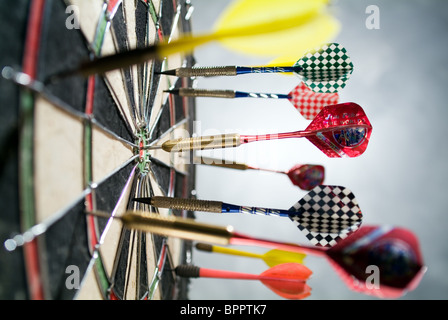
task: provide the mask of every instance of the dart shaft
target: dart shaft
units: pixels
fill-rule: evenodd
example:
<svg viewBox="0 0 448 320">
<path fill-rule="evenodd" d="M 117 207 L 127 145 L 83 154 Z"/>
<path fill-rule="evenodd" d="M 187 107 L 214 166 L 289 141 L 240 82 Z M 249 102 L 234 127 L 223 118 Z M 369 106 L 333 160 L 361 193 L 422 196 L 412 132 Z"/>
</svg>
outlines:
<svg viewBox="0 0 448 320">
<path fill-rule="evenodd" d="M 276 67 L 278 66 L 268 67 L 261 66 L 253 67 L 247 67 L 239 66 L 235 68 L 238 75 L 242 74 L 255 73 L 288 73 L 297 72 L 301 70 L 301 68 L 296 66 L 288 66 Z"/>
<path fill-rule="evenodd" d="M 256 207 L 240 206 L 217 201 L 190 199 L 166 197 L 160 196 L 151 197 L 151 205 L 157 207 L 184 210 L 220 213 L 240 213 L 262 215 L 266 215 L 284 217 L 289 217 L 292 213 L 287 210 L 283 210 L 266 208 Z"/>
<path fill-rule="evenodd" d="M 265 141 L 282 139 L 291 138 L 300 138 L 315 134 L 314 132 L 310 131 L 295 131 L 297 132 L 279 133 L 272 134 L 254 135 L 242 135 L 240 136 L 241 142 L 242 144 L 247 143 L 259 141 Z"/>
<path fill-rule="evenodd" d="M 211 252 L 224 254 L 231 255 L 247 257 L 254 258 L 263 258 L 263 255 L 255 253 L 243 251 L 231 248 L 213 245 L 208 244 L 204 243 L 197 243 L 196 245 L 196 249 L 207 252 Z"/>
<path fill-rule="evenodd" d="M 286 94 L 265 93 L 263 93 L 245 92 L 239 91 L 235 91 L 235 98 L 255 98 L 274 99 L 290 99 L 291 97 L 290 95 Z"/>
</svg>

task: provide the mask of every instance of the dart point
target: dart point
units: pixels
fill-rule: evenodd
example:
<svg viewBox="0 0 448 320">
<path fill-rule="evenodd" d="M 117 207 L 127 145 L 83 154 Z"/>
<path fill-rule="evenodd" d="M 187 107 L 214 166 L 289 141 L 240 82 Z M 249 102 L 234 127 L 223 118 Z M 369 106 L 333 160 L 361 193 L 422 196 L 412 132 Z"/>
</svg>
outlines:
<svg viewBox="0 0 448 320">
<path fill-rule="evenodd" d="M 153 198 L 149 197 L 147 198 L 133 198 L 132 201 L 142 203 L 151 205 L 152 199 Z"/>
<path fill-rule="evenodd" d="M 176 70 L 174 69 L 170 70 L 162 71 L 159 72 L 157 71 L 153 72 L 156 74 L 163 75 L 169 75 L 176 76 Z"/>
</svg>

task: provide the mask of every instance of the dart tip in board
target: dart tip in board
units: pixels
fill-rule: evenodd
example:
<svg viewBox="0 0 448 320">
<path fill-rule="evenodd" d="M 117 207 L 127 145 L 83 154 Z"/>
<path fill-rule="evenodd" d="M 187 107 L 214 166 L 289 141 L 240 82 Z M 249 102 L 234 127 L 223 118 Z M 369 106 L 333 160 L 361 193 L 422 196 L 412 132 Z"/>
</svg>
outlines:
<svg viewBox="0 0 448 320">
<path fill-rule="evenodd" d="M 146 198 L 132 198 L 132 201 L 140 203 L 142 203 L 150 205 L 152 204 L 152 198 L 150 197 Z"/>
<path fill-rule="evenodd" d="M 167 75 L 176 76 L 176 69 L 171 69 L 173 70 L 158 71 L 153 72 L 158 75 Z"/>
<path fill-rule="evenodd" d="M 171 89 L 167 90 L 164 90 L 164 92 L 172 94 L 174 94 L 178 95 L 180 91 L 179 89 Z"/>
</svg>

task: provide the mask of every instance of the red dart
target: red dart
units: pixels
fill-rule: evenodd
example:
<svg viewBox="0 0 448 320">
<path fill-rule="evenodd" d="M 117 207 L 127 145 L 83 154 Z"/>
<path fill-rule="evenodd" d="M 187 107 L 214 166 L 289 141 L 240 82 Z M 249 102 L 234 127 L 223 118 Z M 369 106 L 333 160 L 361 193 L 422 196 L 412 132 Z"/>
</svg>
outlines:
<svg viewBox="0 0 448 320">
<path fill-rule="evenodd" d="M 371 135 L 372 127 L 369 120 L 361 107 L 354 103 L 345 103 L 326 107 L 321 111 L 306 129 L 306 131 L 316 132 L 314 135 L 307 136 L 308 140 L 315 145 L 329 157 L 356 157 L 365 152 Z"/>
<path fill-rule="evenodd" d="M 299 187 L 304 190 L 311 190 L 318 185 L 322 185 L 325 177 L 325 170 L 323 166 L 317 165 L 306 164 L 304 165 L 297 165 L 290 169 L 287 174 L 293 184 Z"/>
<path fill-rule="evenodd" d="M 322 165 L 304 164 L 297 164 L 287 171 L 283 171 L 257 167 L 238 162 L 228 162 L 224 160 L 204 157 L 195 158 L 194 163 L 199 163 L 204 165 L 208 165 L 228 168 L 240 170 L 255 170 L 278 173 L 287 175 L 293 184 L 304 190 L 311 190 L 315 187 L 322 184 L 325 178 L 325 169 Z"/>
<path fill-rule="evenodd" d="M 161 145 L 152 145 L 144 148 L 147 149 L 157 149 L 161 148 L 168 152 L 179 152 L 183 151 L 235 147 L 251 142 L 291 138 L 306 138 L 316 146 L 329 157 L 333 158 L 346 157 L 356 157 L 365 152 L 371 135 L 372 126 L 363 109 L 357 103 L 344 103 L 335 105 L 328 106 L 322 109 L 316 117 L 304 131 L 299 131 L 283 133 L 259 135 L 251 135 L 229 134 L 210 136 L 205 136 L 192 138 L 168 140 Z"/>
<path fill-rule="evenodd" d="M 296 263 L 285 263 L 274 266 L 258 275 L 238 272 L 203 268 L 191 265 L 180 265 L 176 267 L 175 271 L 178 276 L 192 278 L 213 278 L 232 279 L 255 280 L 259 280 L 266 286 L 281 297 L 288 299 L 304 299 L 310 295 L 311 288 L 306 284 L 306 280 L 311 276 L 312 272 L 307 267 L 302 264 Z"/>
<path fill-rule="evenodd" d="M 331 247 L 315 246 L 310 246 L 251 237 L 234 231 L 232 226 L 223 227 L 198 222 L 193 219 L 174 217 L 162 217 L 158 214 L 143 212 L 128 211 L 120 218 L 128 229 L 134 229 L 191 240 L 215 243 L 223 245 L 242 245 L 255 246 L 301 253 L 326 258 L 346 283 L 350 289 L 382 298 L 396 298 L 402 296 L 407 292 L 416 288 L 426 270 L 420 250 L 417 237 L 410 231 L 404 228 L 389 226 L 363 226 L 349 236 L 341 239 Z"/>
<path fill-rule="evenodd" d="M 287 175 L 293 184 L 297 186 L 303 190 L 311 190 L 318 185 L 322 185 L 325 177 L 325 169 L 322 165 L 304 164 L 297 164 L 287 171 L 280 171 L 260 168 L 249 166 L 248 165 L 248 169 L 253 169 L 265 171 L 268 171 L 285 174 Z"/>
<path fill-rule="evenodd" d="M 262 240 L 249 237 L 236 233 L 229 243 L 236 245 L 246 245 L 266 247 L 305 253 L 318 256 L 325 257 L 350 289 L 366 294 L 384 298 L 397 298 L 402 296 L 407 292 L 415 289 L 426 271 L 416 236 L 410 231 L 403 228 L 388 226 L 363 226 L 357 231 L 328 249 Z"/>
<path fill-rule="evenodd" d="M 423 261 L 417 238 L 413 233 L 405 229 L 386 226 L 379 227 L 375 226 L 364 226 L 356 232 L 331 248 L 327 253 L 333 266 L 352 290 L 385 298 L 397 298 L 401 296 L 407 291 L 414 290 L 420 281 L 426 269 L 423 265 Z M 378 270 L 378 283 L 375 283 L 375 270 Z"/>
</svg>

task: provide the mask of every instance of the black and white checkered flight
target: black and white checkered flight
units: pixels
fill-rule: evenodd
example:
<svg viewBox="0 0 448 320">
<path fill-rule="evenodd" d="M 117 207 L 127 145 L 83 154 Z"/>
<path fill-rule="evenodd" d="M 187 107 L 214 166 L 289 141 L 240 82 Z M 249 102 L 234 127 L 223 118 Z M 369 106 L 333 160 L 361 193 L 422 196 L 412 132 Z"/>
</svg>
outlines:
<svg viewBox="0 0 448 320">
<path fill-rule="evenodd" d="M 159 73 L 179 77 L 205 77 L 228 76 L 234 76 L 252 73 L 293 73 L 301 77 L 304 83 L 313 91 L 319 93 L 335 93 L 344 88 L 353 71 L 353 64 L 346 50 L 341 44 L 335 43 L 327 43 L 309 51 L 291 66 L 218 66 L 196 67 L 181 67 L 176 69 L 166 70 Z"/>
<path fill-rule="evenodd" d="M 327 247 L 331 247 L 358 229 L 362 222 L 362 214 L 357 201 L 354 195 L 349 189 L 340 186 L 320 185 L 314 188 L 306 195 L 288 210 L 284 210 L 255 207 L 240 206 L 217 201 L 177 198 L 157 196 L 149 198 L 135 198 L 134 201 L 149 204 L 153 207 L 206 212 L 223 213 L 239 213 L 274 216 L 281 217 L 289 217 L 305 235 L 310 242 L 316 246 Z"/>
<path fill-rule="evenodd" d="M 340 240 L 345 238 L 359 228 L 362 222 L 362 214 L 357 201 L 353 193 L 347 188 L 339 186 L 334 186 L 320 185 L 313 189 L 293 206 L 289 210 L 297 213 L 295 214 L 290 214 L 290 218 L 305 235 L 310 242 L 317 246 L 330 247 L 336 244 Z"/>
</svg>

